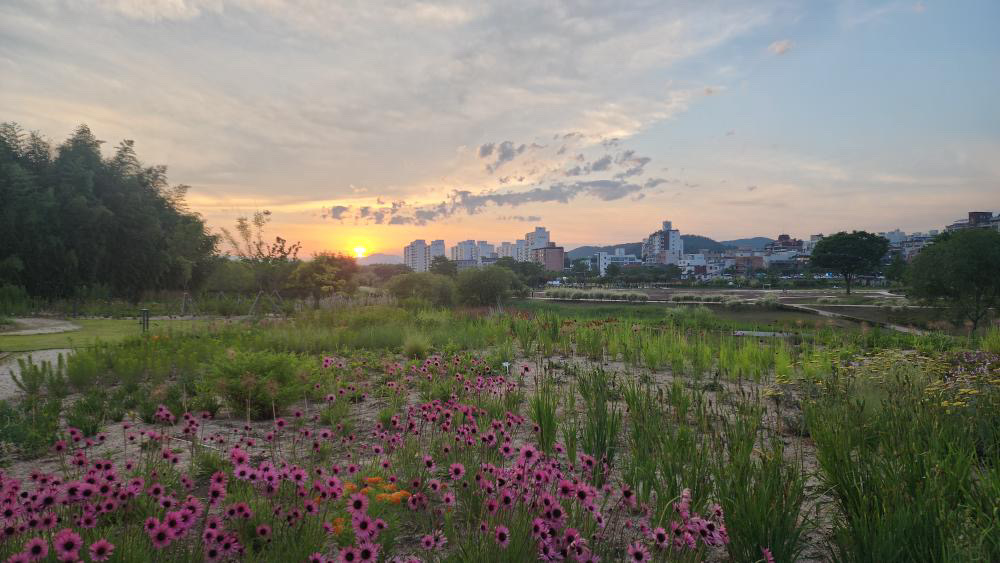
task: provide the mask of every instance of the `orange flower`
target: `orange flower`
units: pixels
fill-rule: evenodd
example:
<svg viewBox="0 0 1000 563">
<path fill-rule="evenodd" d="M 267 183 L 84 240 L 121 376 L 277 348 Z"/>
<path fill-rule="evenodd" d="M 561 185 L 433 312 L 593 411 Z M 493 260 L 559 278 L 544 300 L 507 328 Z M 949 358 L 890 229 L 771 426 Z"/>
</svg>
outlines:
<svg viewBox="0 0 1000 563">
<path fill-rule="evenodd" d="M 407 499 L 410 495 L 410 493 L 404 490 L 400 490 L 389 495 L 390 501 L 394 504 L 398 504 Z"/>
<path fill-rule="evenodd" d="M 370 485 L 380 484 L 383 480 L 382 478 L 377 476 L 372 476 L 374 477 L 368 477 L 363 480 Z"/>
<path fill-rule="evenodd" d="M 362 488 L 360 491 L 361 494 L 365 494 L 365 495 L 369 494 L 370 490 L 370 488 L 366 486 L 367 487 Z"/>
<path fill-rule="evenodd" d="M 344 490 L 348 493 L 352 493 L 358 489 L 357 485 L 353 484 L 355 483 L 348 482 L 343 485 Z"/>
<path fill-rule="evenodd" d="M 390 492 L 395 491 L 397 487 L 395 484 L 390 483 L 383 486 L 383 489 Z"/>
</svg>

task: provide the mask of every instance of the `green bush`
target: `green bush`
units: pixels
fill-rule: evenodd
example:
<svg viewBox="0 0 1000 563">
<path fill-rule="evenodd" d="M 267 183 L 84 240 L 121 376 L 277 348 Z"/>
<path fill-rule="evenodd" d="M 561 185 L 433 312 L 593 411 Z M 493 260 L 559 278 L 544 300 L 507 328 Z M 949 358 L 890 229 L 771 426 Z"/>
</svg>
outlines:
<svg viewBox="0 0 1000 563">
<path fill-rule="evenodd" d="M 16 454 L 29 459 L 43 455 L 58 438 L 59 418 L 62 407 L 61 398 L 52 398 L 45 401 L 24 401 L 18 404 L 12 404 L 0 399 L 0 443 L 13 444 Z M 10 460 L 0 459 L 0 464 Z"/>
<path fill-rule="evenodd" d="M 509 300 L 512 295 L 523 288 L 523 284 L 510 269 L 494 266 L 483 268 L 473 268 L 462 271 L 458 276 L 457 287 L 459 300 L 465 304 L 475 306 L 493 306 L 504 303 Z"/>
<path fill-rule="evenodd" d="M 421 300 L 436 306 L 450 306 L 455 302 L 456 283 L 448 276 L 427 272 L 399 274 L 390 279 L 386 286 L 388 290 L 396 299 L 401 301 L 414 299 Z"/>
<path fill-rule="evenodd" d="M 430 351 L 431 345 L 430 339 L 425 334 L 414 332 L 406 335 L 403 343 L 402 350 L 403 355 L 412 359 L 422 359 L 426 357 Z"/>
<path fill-rule="evenodd" d="M 217 392 L 235 417 L 248 417 L 254 420 L 265 420 L 281 414 L 285 408 L 304 392 L 303 385 L 296 377 L 299 362 L 297 357 L 289 354 L 260 351 L 231 351 L 213 363 L 209 376 Z"/>
</svg>

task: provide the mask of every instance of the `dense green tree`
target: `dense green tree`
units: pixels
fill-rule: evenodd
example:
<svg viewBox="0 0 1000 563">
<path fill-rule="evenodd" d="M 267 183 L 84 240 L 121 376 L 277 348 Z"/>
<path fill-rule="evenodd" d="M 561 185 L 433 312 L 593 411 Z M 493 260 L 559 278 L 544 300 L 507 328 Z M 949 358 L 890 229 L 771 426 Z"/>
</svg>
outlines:
<svg viewBox="0 0 1000 563">
<path fill-rule="evenodd" d="M 991 308 L 1000 306 L 1000 233 L 987 229 L 966 229 L 954 233 L 948 232 L 942 234 L 920 252 L 912 262 L 908 275 L 912 295 L 927 302 L 942 302 L 950 304 L 958 317 L 969 321 L 974 332 L 982 322 L 988 318 Z"/>
<path fill-rule="evenodd" d="M 515 273 L 508 268 L 497 266 L 491 266 L 484 268 L 470 268 L 459 273 L 457 280 L 457 288 L 459 300 L 464 304 L 476 306 L 491 306 L 504 303 L 515 293 L 523 290 L 524 285 Z"/>
<path fill-rule="evenodd" d="M 907 272 L 907 263 L 899 253 L 895 253 L 885 270 L 885 275 L 888 280 L 895 282 L 899 282 L 904 280 Z"/>
<path fill-rule="evenodd" d="M 571 264 L 571 275 L 575 282 L 582 282 L 588 278 L 593 276 L 593 272 L 591 268 L 590 261 L 586 259 L 578 259 Z"/>
<path fill-rule="evenodd" d="M 435 256 L 432 260 L 429 269 L 430 272 L 455 278 L 458 274 L 458 269 L 456 263 L 443 256 Z"/>
<path fill-rule="evenodd" d="M 542 265 L 534 262 L 525 262 L 517 261 L 510 257 L 504 257 L 497 260 L 494 265 L 500 267 L 510 270 L 517 276 L 521 283 L 529 287 L 539 287 L 554 276 L 550 273 L 546 272 Z"/>
<path fill-rule="evenodd" d="M 449 306 L 455 303 L 456 289 L 456 283 L 451 277 L 431 272 L 411 272 L 395 276 L 386 284 L 387 290 L 397 299 L 402 301 L 414 299 L 424 301 L 436 306 Z"/>
<path fill-rule="evenodd" d="M 218 240 L 208 232 L 202 218 L 184 207 L 185 186 L 170 188 L 164 166 L 145 167 L 140 163 L 131 140 L 120 143 L 109 160 L 101 155 L 101 143 L 84 124 L 54 150 L 38 133 L 26 133 L 15 123 L 0 124 L 0 239 L 0 282 L 24 286 L 31 295 L 53 298 L 70 297 L 102 287 L 116 295 L 138 300 L 143 291 L 162 289 L 194 289 L 205 281 L 211 268 Z"/>
<path fill-rule="evenodd" d="M 404 264 L 372 264 L 359 267 L 359 279 L 364 280 L 363 283 L 374 286 L 378 286 L 384 284 L 395 276 L 407 273 L 411 273 L 412 269 Z"/>
<path fill-rule="evenodd" d="M 874 272 L 878 268 L 880 261 L 888 249 L 889 241 L 881 236 L 863 231 L 854 231 L 850 233 L 841 232 L 823 238 L 817 243 L 812 252 L 810 260 L 812 267 L 839 273 L 844 279 L 847 293 L 850 294 L 852 281 L 857 275 Z"/>
<path fill-rule="evenodd" d="M 325 253 L 318 253 L 312 260 L 299 262 L 290 275 L 288 281 L 288 286 L 292 289 L 311 296 L 317 308 L 321 299 L 337 293 L 351 294 L 356 288 L 352 279 L 358 270 L 356 260 L 352 257 L 341 254 Z"/>
<path fill-rule="evenodd" d="M 233 259 L 227 256 L 219 256 L 211 267 L 211 271 L 204 285 L 206 291 L 217 291 L 239 293 L 248 293 L 255 290 L 256 286 L 253 272 L 249 266 L 242 261 Z"/>
</svg>

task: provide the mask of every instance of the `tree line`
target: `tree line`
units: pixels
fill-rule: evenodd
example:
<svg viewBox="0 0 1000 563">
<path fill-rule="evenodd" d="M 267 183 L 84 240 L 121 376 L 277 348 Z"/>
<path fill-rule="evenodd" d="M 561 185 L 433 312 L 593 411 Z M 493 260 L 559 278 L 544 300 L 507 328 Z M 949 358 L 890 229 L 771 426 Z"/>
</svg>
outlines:
<svg viewBox="0 0 1000 563">
<path fill-rule="evenodd" d="M 138 160 L 132 140 L 121 141 L 110 158 L 102 157 L 100 142 L 86 125 L 80 125 L 66 141 L 54 147 L 36 132 L 27 132 L 14 122 L 0 124 L 0 285 L 23 286 L 33 297 L 70 298 L 100 287 L 117 296 L 137 299 L 147 290 L 197 287 L 211 272 L 219 239 L 210 233 L 201 217 L 185 208 L 186 185 L 169 186 L 165 166 L 145 166 Z"/>
</svg>

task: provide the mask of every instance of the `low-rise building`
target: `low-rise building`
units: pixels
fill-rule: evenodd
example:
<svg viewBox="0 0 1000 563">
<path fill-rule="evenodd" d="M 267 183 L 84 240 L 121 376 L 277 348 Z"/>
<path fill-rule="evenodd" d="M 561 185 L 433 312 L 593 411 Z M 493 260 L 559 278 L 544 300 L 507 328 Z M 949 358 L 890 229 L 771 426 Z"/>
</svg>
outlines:
<svg viewBox="0 0 1000 563">
<path fill-rule="evenodd" d="M 625 254 L 624 249 L 618 248 L 614 253 L 600 252 L 595 254 L 592 260 L 596 265 L 598 271 L 601 276 L 606 275 L 608 267 L 612 264 L 616 264 L 622 268 L 640 266 L 644 263 L 641 259 L 632 254 Z"/>
<path fill-rule="evenodd" d="M 536 248 L 531 250 L 532 261 L 542 265 L 546 271 L 561 272 L 564 268 L 565 255 L 563 247 L 557 246 L 550 241 L 547 246 Z"/>
</svg>

